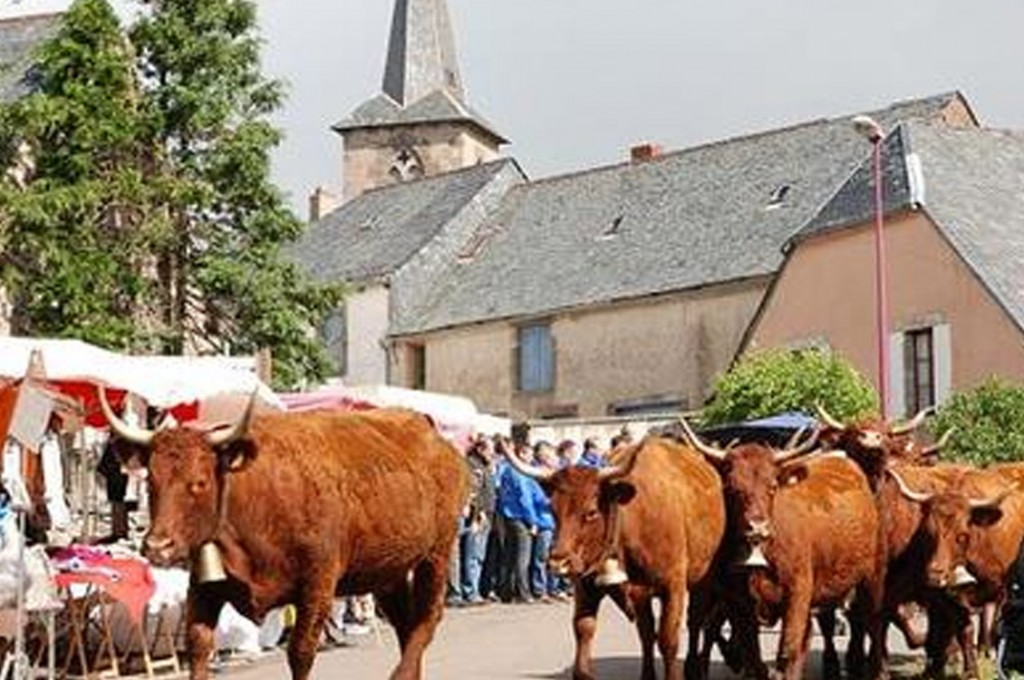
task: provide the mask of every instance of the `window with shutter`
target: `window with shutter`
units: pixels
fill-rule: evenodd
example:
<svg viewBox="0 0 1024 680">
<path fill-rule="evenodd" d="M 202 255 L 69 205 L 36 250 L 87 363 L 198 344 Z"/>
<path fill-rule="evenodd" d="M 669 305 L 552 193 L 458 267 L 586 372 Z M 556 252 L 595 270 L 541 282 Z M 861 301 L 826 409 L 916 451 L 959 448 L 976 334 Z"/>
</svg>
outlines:
<svg viewBox="0 0 1024 680">
<path fill-rule="evenodd" d="M 544 392 L 553 390 L 555 369 L 554 356 L 554 344 L 549 324 L 536 324 L 518 328 L 518 353 L 517 361 L 519 390 L 523 392 Z"/>
<path fill-rule="evenodd" d="M 915 413 L 935 404 L 935 358 L 932 327 L 918 330 L 909 331 L 904 334 L 904 350 L 903 354 L 904 376 L 904 395 L 907 413 Z"/>
</svg>

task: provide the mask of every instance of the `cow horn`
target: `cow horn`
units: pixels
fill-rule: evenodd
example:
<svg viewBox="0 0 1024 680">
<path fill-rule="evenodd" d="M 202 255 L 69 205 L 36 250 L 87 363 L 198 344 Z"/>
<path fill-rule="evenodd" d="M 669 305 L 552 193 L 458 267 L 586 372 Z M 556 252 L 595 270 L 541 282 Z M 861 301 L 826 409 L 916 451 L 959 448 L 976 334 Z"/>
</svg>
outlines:
<svg viewBox="0 0 1024 680">
<path fill-rule="evenodd" d="M 934 497 L 934 493 L 924 493 L 911 490 L 900 475 L 893 468 L 886 468 L 886 472 L 895 480 L 902 494 L 911 501 L 921 504 L 926 503 Z"/>
<path fill-rule="evenodd" d="M 796 445 L 807 430 L 807 426 L 802 426 L 792 435 L 785 445 L 783 449 L 790 449 L 796 446 Z"/>
<path fill-rule="evenodd" d="M 821 432 L 820 428 L 815 428 L 810 437 L 801 444 L 794 446 L 787 446 L 787 448 L 774 454 L 774 458 L 777 463 L 783 463 L 798 458 L 811 452 L 817 443 Z"/>
<path fill-rule="evenodd" d="M 100 407 L 112 430 L 124 440 L 144 446 L 149 446 L 155 434 L 153 431 L 129 425 L 121 419 L 115 415 L 106 397 L 106 387 L 98 386 L 97 391 Z"/>
<path fill-rule="evenodd" d="M 891 434 L 896 435 L 900 435 L 907 434 L 915 430 L 923 424 L 927 416 L 935 410 L 931 407 L 926 407 L 920 411 L 911 419 L 902 424 L 895 426 L 891 429 Z"/>
<path fill-rule="evenodd" d="M 507 451 L 505 456 L 509 464 L 517 471 L 529 477 L 542 481 L 551 479 L 555 473 L 555 470 L 532 465 L 522 461 L 514 451 Z"/>
<path fill-rule="evenodd" d="M 820 403 L 815 404 L 815 409 L 818 415 L 819 419 L 831 428 L 839 430 L 845 430 L 845 425 L 828 413 Z"/>
<path fill-rule="evenodd" d="M 969 508 L 973 510 L 986 509 L 992 509 L 996 508 L 1012 493 L 1018 489 L 1015 484 L 996 496 L 988 499 L 968 499 Z"/>
<path fill-rule="evenodd" d="M 704 442 L 695 434 L 687 421 L 684 417 L 680 417 L 679 422 L 684 431 L 685 436 L 691 445 L 706 456 L 714 460 L 720 461 L 724 461 L 727 455 L 727 451 L 712 446 Z"/>
<path fill-rule="evenodd" d="M 248 430 L 250 421 L 255 409 L 257 398 L 255 390 L 251 395 L 245 411 L 239 420 L 230 428 L 220 431 L 211 432 L 206 435 L 206 439 L 210 446 L 215 447 L 223 446 L 238 440 L 244 437 Z"/>
<path fill-rule="evenodd" d="M 598 474 L 600 480 L 610 480 L 622 478 L 630 474 L 635 466 L 639 453 L 642 448 L 642 445 L 636 445 L 625 453 L 624 459 L 618 464 L 604 467 L 600 469 Z"/>
<path fill-rule="evenodd" d="M 944 433 L 936 443 L 923 449 L 922 456 L 929 456 L 939 452 L 943 447 L 947 445 L 956 427 L 951 427 Z"/>
</svg>

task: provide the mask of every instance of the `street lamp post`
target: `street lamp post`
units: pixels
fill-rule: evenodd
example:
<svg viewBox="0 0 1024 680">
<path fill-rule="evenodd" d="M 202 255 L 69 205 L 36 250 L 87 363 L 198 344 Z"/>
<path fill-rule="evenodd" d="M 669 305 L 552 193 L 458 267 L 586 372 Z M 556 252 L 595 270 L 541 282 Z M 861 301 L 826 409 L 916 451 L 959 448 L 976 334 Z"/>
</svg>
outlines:
<svg viewBox="0 0 1024 680">
<path fill-rule="evenodd" d="M 857 116 L 852 120 L 854 129 L 871 143 L 873 148 L 873 172 L 875 227 L 874 231 L 876 295 L 876 315 L 878 374 L 877 378 L 883 419 L 888 419 L 889 372 L 888 309 L 886 274 L 885 245 L 883 229 L 884 223 L 884 203 L 882 163 L 882 146 L 885 136 L 882 127 L 874 120 L 867 116 Z"/>
</svg>

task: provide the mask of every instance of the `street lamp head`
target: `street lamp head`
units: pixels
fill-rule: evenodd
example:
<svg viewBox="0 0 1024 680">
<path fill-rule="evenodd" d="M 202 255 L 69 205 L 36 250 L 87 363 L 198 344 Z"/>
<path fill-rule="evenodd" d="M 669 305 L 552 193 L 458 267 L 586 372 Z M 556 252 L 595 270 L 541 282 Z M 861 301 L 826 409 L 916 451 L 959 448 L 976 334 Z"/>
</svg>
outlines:
<svg viewBox="0 0 1024 680">
<path fill-rule="evenodd" d="M 871 117 L 864 115 L 857 115 L 852 120 L 852 124 L 856 132 L 866 138 L 872 143 L 879 143 L 884 137 L 884 132 L 880 124 Z"/>
</svg>

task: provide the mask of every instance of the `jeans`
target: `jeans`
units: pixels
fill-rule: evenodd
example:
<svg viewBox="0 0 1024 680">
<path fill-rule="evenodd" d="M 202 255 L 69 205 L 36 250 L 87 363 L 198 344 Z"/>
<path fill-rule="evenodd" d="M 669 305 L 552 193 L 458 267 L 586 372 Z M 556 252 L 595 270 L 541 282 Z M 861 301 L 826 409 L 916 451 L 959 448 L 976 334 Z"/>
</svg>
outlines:
<svg viewBox="0 0 1024 680">
<path fill-rule="evenodd" d="M 503 563 L 506 528 L 506 519 L 499 514 L 494 514 L 491 527 L 486 545 L 486 553 L 481 574 L 479 588 L 482 595 L 486 597 L 498 596 L 503 594 L 506 581 L 506 570 Z"/>
<path fill-rule="evenodd" d="M 530 572 L 530 579 L 533 596 L 540 598 L 554 593 L 554 585 L 553 578 L 549 576 L 547 562 L 551 547 L 553 535 L 553 531 L 549 529 L 539 529 L 533 539 L 531 555 Z"/>
<path fill-rule="evenodd" d="M 461 557 L 460 590 L 463 600 L 470 602 L 475 602 L 482 599 L 480 588 L 480 580 L 490 532 L 490 523 L 485 517 L 482 521 L 474 525 L 470 525 L 465 532 L 460 533 L 459 540 L 459 550 Z"/>
<path fill-rule="evenodd" d="M 526 524 L 518 520 L 507 519 L 506 551 L 503 560 L 508 570 L 504 599 L 509 599 L 515 601 L 526 601 L 532 598 L 529 583 L 529 569 L 531 558 L 532 537 Z"/>
<path fill-rule="evenodd" d="M 461 584 L 462 564 L 464 559 L 462 549 L 463 537 L 468 533 L 469 527 L 464 517 L 459 520 L 457 537 L 453 547 L 448 567 L 447 589 L 447 602 L 453 603 L 461 599 Z"/>
</svg>

